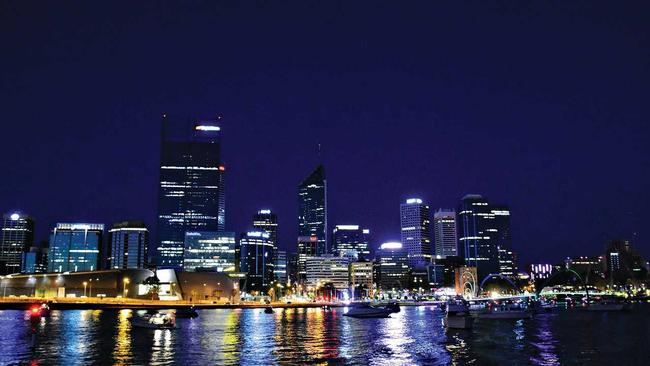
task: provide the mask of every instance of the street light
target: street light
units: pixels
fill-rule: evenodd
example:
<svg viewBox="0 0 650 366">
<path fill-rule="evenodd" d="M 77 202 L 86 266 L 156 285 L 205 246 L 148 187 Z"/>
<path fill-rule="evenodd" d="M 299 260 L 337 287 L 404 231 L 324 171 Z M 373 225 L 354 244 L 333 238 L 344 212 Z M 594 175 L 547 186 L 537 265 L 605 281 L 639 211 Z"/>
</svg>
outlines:
<svg viewBox="0 0 650 366">
<path fill-rule="evenodd" d="M 128 292 L 127 285 L 128 285 L 130 281 L 129 278 L 124 278 L 123 281 L 123 296 L 124 298 L 128 297 Z"/>
<path fill-rule="evenodd" d="M 90 279 L 89 282 L 89 297 L 92 297 L 92 283 L 93 279 Z"/>
<path fill-rule="evenodd" d="M 83 282 L 84 290 L 84 297 L 86 297 L 86 287 L 88 284 L 89 283 L 85 281 Z"/>
</svg>

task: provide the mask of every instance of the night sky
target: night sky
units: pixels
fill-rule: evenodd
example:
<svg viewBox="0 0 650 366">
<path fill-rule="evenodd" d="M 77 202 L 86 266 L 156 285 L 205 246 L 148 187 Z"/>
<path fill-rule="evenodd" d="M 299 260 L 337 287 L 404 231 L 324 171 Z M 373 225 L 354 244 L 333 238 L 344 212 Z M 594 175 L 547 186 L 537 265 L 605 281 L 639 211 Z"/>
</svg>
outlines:
<svg viewBox="0 0 650 366">
<path fill-rule="evenodd" d="M 650 2 L 520 2 L 366 2 L 202 2 L 58 2 L 2 1 L 0 8 L 0 180 L 0 211 L 22 210 L 37 219 L 37 239 L 45 239 L 55 222 L 80 221 L 110 224 L 125 219 L 143 219 L 155 231 L 161 114 L 166 113 L 195 119 L 223 115 L 223 155 L 227 170 L 227 229 L 246 231 L 257 208 L 271 208 L 279 214 L 281 246 L 295 251 L 297 228 L 296 186 L 318 164 L 317 144 L 321 142 L 328 179 L 329 225 L 358 223 L 371 229 L 373 247 L 386 240 L 399 239 L 399 203 L 409 196 L 420 196 L 434 208 L 457 206 L 464 193 L 479 193 L 511 208 L 513 244 L 522 261 L 558 261 L 568 255 L 601 254 L 608 239 L 629 237 L 645 256 L 650 256 L 650 120 Z"/>
</svg>

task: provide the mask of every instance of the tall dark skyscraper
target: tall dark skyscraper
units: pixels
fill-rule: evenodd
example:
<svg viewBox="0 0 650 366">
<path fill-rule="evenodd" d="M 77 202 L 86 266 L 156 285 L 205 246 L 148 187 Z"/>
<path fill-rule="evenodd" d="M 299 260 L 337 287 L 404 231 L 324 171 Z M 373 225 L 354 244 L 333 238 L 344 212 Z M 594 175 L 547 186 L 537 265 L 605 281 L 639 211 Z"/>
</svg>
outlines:
<svg viewBox="0 0 650 366">
<path fill-rule="evenodd" d="M 159 267 L 182 269 L 183 263 L 185 232 L 198 231 L 221 232 L 225 230 L 225 193 L 224 180 L 225 168 L 221 160 L 220 136 L 222 131 L 218 120 L 204 121 L 194 124 L 191 132 L 174 133 L 174 128 L 165 117 L 163 124 L 161 151 L 158 217 L 158 227 L 155 256 L 155 262 Z"/>
<path fill-rule="evenodd" d="M 429 206 L 423 203 L 421 199 L 417 198 L 410 198 L 400 205 L 401 241 L 408 253 L 409 257 L 409 262 L 411 266 L 424 266 L 431 263 L 431 235 L 429 213 Z"/>
<path fill-rule="evenodd" d="M 457 219 L 459 243 L 458 248 L 460 257 L 464 259 L 466 264 L 477 268 L 477 273 L 480 281 L 488 275 L 493 274 L 513 275 L 516 270 L 511 244 L 510 229 L 510 213 L 507 207 L 503 206 L 490 205 L 486 199 L 479 195 L 465 195 L 457 212 Z"/>
<path fill-rule="evenodd" d="M 298 187 L 298 215 L 299 237 L 310 237 L 315 236 L 317 241 L 317 255 L 327 254 L 327 239 L 326 235 L 327 229 L 327 190 L 325 173 L 323 165 L 319 165 Z"/>
<path fill-rule="evenodd" d="M 107 252 L 107 268 L 116 269 L 144 269 L 147 262 L 147 253 L 149 241 L 149 233 L 143 222 L 137 221 L 127 221 L 125 222 L 115 223 L 109 231 L 109 238 L 110 248 Z"/>
<path fill-rule="evenodd" d="M 21 273 L 21 260 L 24 252 L 27 252 L 33 244 L 34 228 L 34 221 L 28 216 L 17 213 L 13 213 L 3 215 L 2 224 L 0 235 L 0 274 L 4 275 L 8 274 Z"/>
<path fill-rule="evenodd" d="M 266 292 L 274 280 L 274 264 L 272 260 L 272 255 L 273 247 L 270 242 L 270 234 L 264 231 L 250 231 L 241 235 L 240 244 L 240 271 L 246 273 L 246 280 L 245 285 L 242 289 L 247 292 L 252 292 L 257 291 Z"/>
</svg>

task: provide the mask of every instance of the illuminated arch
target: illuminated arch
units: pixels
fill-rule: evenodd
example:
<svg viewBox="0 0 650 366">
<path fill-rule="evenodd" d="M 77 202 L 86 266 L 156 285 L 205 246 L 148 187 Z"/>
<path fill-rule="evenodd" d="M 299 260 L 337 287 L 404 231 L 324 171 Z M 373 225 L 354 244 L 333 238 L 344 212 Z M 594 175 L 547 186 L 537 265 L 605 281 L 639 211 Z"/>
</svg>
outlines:
<svg viewBox="0 0 650 366">
<path fill-rule="evenodd" d="M 516 293 L 520 293 L 519 289 L 513 281 L 508 277 L 501 274 L 496 273 L 494 274 L 490 274 L 485 277 L 481 282 L 479 289 L 479 293 L 483 290 L 484 284 L 490 279 L 495 278 L 499 278 L 504 280 L 508 282 L 513 289 L 514 289 Z"/>
</svg>

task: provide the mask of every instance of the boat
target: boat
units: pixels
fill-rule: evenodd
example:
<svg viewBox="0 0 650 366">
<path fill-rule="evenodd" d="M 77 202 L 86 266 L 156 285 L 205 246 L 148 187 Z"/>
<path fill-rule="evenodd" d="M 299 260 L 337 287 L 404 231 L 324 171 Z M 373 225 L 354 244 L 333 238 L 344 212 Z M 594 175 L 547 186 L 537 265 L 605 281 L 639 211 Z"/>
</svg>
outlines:
<svg viewBox="0 0 650 366">
<path fill-rule="evenodd" d="M 488 311 L 481 313 L 477 315 L 479 319 L 528 319 L 532 317 L 532 313 L 525 308 L 511 304 L 504 305 L 490 306 Z"/>
<path fill-rule="evenodd" d="M 269 306 L 265 308 L 264 312 L 267 314 L 273 314 L 274 312 L 272 307 L 270 306 Z"/>
<path fill-rule="evenodd" d="M 152 329 L 175 329 L 175 323 L 174 319 L 168 314 L 157 313 L 152 315 L 146 314 L 141 317 L 133 317 L 129 319 L 133 327 Z"/>
<path fill-rule="evenodd" d="M 40 307 L 40 313 L 41 317 L 50 317 L 51 315 L 51 310 L 48 304 L 47 303 L 43 303 Z"/>
<path fill-rule="evenodd" d="M 331 306 L 327 305 L 323 305 L 325 306 L 322 306 L 322 309 L 325 311 L 330 311 L 332 310 Z"/>
<path fill-rule="evenodd" d="M 194 306 L 190 306 L 192 307 L 186 307 L 177 309 L 175 312 L 175 317 L 178 318 L 195 318 L 199 315 Z"/>
<path fill-rule="evenodd" d="M 469 307 L 467 303 L 461 299 L 449 301 L 446 305 L 445 313 L 445 318 L 443 318 L 443 323 L 445 327 L 452 329 L 471 329 L 473 326 L 475 318 L 470 315 Z"/>
<path fill-rule="evenodd" d="M 361 306 L 358 307 L 354 307 L 344 314 L 342 315 L 355 318 L 388 318 L 393 311 L 383 307 Z"/>
<path fill-rule="evenodd" d="M 385 309 L 389 310 L 394 313 L 397 313 L 401 311 L 399 304 L 397 302 L 393 302 L 384 306 Z"/>
</svg>

